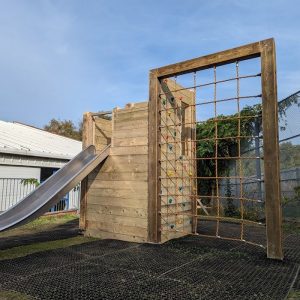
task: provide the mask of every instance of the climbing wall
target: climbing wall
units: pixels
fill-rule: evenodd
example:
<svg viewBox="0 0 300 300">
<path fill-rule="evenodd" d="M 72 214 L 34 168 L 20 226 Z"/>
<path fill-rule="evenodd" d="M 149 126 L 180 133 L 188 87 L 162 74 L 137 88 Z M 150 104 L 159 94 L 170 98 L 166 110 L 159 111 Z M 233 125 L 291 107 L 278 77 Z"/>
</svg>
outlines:
<svg viewBox="0 0 300 300">
<path fill-rule="evenodd" d="M 154 212 L 150 220 L 150 236 L 154 243 L 192 232 L 207 236 L 241 241 L 267 248 L 267 255 L 271 258 L 282 259 L 280 188 L 276 77 L 275 43 L 273 39 L 266 40 L 150 70 L 149 124 L 149 205 Z M 266 244 L 263 236 L 253 240 L 250 234 L 266 226 Z M 184 93 L 194 93 L 195 102 L 190 102 L 184 99 Z M 190 123 L 188 111 L 197 107 L 196 116 Z M 250 184 L 257 186 L 257 192 L 253 193 L 249 188 Z M 234 223 L 234 229 L 228 230 L 226 223 Z"/>
<path fill-rule="evenodd" d="M 193 197 L 195 190 L 195 186 L 193 177 L 195 176 L 195 166 L 192 158 L 195 154 L 193 142 L 195 131 L 194 123 L 195 112 L 193 104 L 194 102 L 194 92 L 184 89 L 175 80 L 166 79 L 161 82 L 162 92 L 160 95 L 161 105 L 160 113 L 161 121 L 160 131 L 161 157 L 160 164 L 161 172 L 161 242 L 187 234 L 192 232 L 195 210 L 195 197 Z"/>
</svg>

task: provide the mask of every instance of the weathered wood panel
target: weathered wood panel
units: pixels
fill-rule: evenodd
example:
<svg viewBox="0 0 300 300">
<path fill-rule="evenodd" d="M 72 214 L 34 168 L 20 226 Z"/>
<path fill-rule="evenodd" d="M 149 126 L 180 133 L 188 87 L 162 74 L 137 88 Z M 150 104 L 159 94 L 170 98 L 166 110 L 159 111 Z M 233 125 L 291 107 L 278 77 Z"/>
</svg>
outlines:
<svg viewBox="0 0 300 300">
<path fill-rule="evenodd" d="M 262 49 L 261 57 L 262 75 L 263 124 L 264 160 L 264 170 L 266 213 L 267 251 L 268 258 L 283 259 L 282 234 L 282 218 L 281 205 L 280 176 L 279 150 L 278 135 L 277 87 L 276 70 L 275 45 L 274 40 L 273 40 L 268 40 L 261 43 Z"/>
<path fill-rule="evenodd" d="M 112 230 L 106 231 L 100 229 L 102 228 L 87 228 L 86 232 L 85 233 L 86 236 L 97 237 L 103 239 L 114 239 L 127 241 L 132 242 L 146 242 L 147 240 L 147 236 L 146 238 L 143 234 L 137 235 L 137 233 L 134 235 L 123 234 L 112 232 Z"/>
<path fill-rule="evenodd" d="M 88 112 L 83 114 L 83 125 L 82 144 L 82 148 L 84 149 L 88 147 L 89 145 L 93 144 L 93 134 L 94 136 L 93 127 L 93 118 L 91 113 Z M 86 214 L 87 204 L 88 182 L 88 175 L 81 183 L 81 187 L 80 206 L 80 215 L 79 226 L 82 231 L 86 228 Z"/>
<path fill-rule="evenodd" d="M 109 156 L 101 168 L 97 168 L 90 174 L 88 182 L 88 194 L 87 198 L 88 206 L 86 219 L 87 227 L 86 234 L 103 238 L 117 238 L 122 240 L 143 242 L 147 240 L 148 228 L 148 132 L 148 103 L 135 104 L 127 105 L 125 109 L 114 109 L 112 119 L 111 151 Z M 97 132 L 107 133 L 107 125 L 102 131 L 100 125 Z M 103 143 L 103 137 L 96 139 L 96 142 Z"/>
</svg>

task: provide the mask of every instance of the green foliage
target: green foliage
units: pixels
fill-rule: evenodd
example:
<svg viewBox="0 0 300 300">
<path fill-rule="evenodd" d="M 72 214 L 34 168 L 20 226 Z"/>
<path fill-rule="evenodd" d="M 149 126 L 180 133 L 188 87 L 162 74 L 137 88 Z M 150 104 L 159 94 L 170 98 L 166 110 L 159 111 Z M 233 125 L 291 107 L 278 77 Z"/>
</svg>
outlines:
<svg viewBox="0 0 300 300">
<path fill-rule="evenodd" d="M 70 138 L 75 139 L 81 141 L 82 139 L 82 122 L 79 123 L 77 128 L 75 125 L 72 120 L 58 120 L 54 118 L 50 120 L 48 124 L 44 126 L 44 129 L 49 132 L 64 136 Z"/>
<path fill-rule="evenodd" d="M 283 197 L 281 203 L 282 201 L 282 207 L 285 207 L 289 205 L 294 204 L 299 201 L 300 201 L 300 186 L 298 186 L 294 188 L 294 193 L 296 194 L 292 197 Z"/>
<path fill-rule="evenodd" d="M 35 187 L 39 186 L 40 183 L 39 182 L 36 178 L 26 178 L 28 179 L 23 179 L 21 180 L 21 184 L 25 185 L 23 186 L 30 185 L 35 185 Z"/>
<path fill-rule="evenodd" d="M 280 169 L 287 169 L 292 168 L 298 166 L 300 166 L 300 145 L 294 145 L 290 142 L 285 142 L 280 145 Z"/>
<path fill-rule="evenodd" d="M 219 119 L 216 128 L 214 117 L 202 123 L 197 124 L 197 157 L 200 158 L 215 157 L 217 151 L 218 157 L 234 157 L 238 155 L 238 140 L 231 137 L 242 136 L 253 136 L 255 132 L 255 126 L 258 126 L 260 132 L 261 128 L 261 112 L 262 108 L 260 104 L 250 106 L 246 106 L 240 113 L 241 118 L 240 121 L 240 133 L 238 128 L 239 123 L 239 119 L 231 119 L 238 117 L 238 114 L 230 115 L 229 116 L 219 115 L 215 118 Z M 197 160 L 197 171 L 199 177 L 212 177 L 216 176 L 216 161 L 213 159 L 209 160 Z M 201 195 L 210 195 L 215 187 L 215 180 L 206 180 L 199 185 L 198 192 Z M 223 159 L 218 161 L 218 176 L 223 176 L 230 163 L 230 160 Z M 245 138 L 240 141 L 241 150 L 240 148 L 241 153 L 249 148 L 253 140 L 250 138 Z M 218 138 L 227 138 L 225 139 L 219 139 L 216 143 L 213 139 L 216 135 L 216 129 Z M 253 117 L 257 115 L 257 119 Z"/>
</svg>

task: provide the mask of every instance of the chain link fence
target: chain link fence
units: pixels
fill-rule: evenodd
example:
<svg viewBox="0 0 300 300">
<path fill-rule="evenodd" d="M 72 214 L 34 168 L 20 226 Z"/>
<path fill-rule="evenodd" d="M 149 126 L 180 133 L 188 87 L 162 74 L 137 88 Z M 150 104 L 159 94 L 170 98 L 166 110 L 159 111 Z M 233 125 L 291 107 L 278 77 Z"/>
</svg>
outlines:
<svg viewBox="0 0 300 300">
<path fill-rule="evenodd" d="M 295 220 L 300 221 L 300 91 L 295 93 L 284 99 L 279 102 L 279 131 L 280 153 L 281 184 L 282 198 L 283 215 L 286 220 Z"/>
</svg>

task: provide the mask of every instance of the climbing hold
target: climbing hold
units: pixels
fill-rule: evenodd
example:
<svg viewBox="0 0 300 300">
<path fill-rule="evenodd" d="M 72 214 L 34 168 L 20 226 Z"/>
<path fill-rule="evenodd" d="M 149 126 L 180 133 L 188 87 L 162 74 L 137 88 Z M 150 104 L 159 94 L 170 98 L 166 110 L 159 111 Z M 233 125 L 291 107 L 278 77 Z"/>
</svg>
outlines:
<svg viewBox="0 0 300 300">
<path fill-rule="evenodd" d="M 171 112 L 169 110 L 167 114 L 169 115 L 167 116 L 171 116 Z"/>
<path fill-rule="evenodd" d="M 171 151 L 173 151 L 173 145 L 172 144 L 168 144 L 168 149 Z"/>
<path fill-rule="evenodd" d="M 176 137 L 176 131 L 174 131 L 173 134 L 174 137 Z"/>
<path fill-rule="evenodd" d="M 179 160 L 182 160 L 183 158 L 183 156 L 181 154 L 179 157 Z"/>
<path fill-rule="evenodd" d="M 166 79 L 163 80 L 166 84 L 168 80 Z"/>
<path fill-rule="evenodd" d="M 179 191 L 182 192 L 183 190 L 183 186 L 179 186 Z"/>
<path fill-rule="evenodd" d="M 174 229 L 175 225 L 173 224 L 171 224 L 170 227 L 172 229 Z"/>
<path fill-rule="evenodd" d="M 184 203 L 182 203 L 182 205 L 184 208 L 186 204 Z"/>
<path fill-rule="evenodd" d="M 174 97 L 171 97 L 170 99 L 170 103 L 174 103 Z"/>
<path fill-rule="evenodd" d="M 181 96 L 180 95 L 179 100 L 183 100 L 183 97 Z"/>
<path fill-rule="evenodd" d="M 171 204 L 173 203 L 173 198 L 171 196 L 168 200 L 168 203 Z"/>
<path fill-rule="evenodd" d="M 174 175 L 174 172 L 170 170 L 167 171 L 167 176 L 170 177 Z"/>
<path fill-rule="evenodd" d="M 166 105 L 166 101 L 167 100 L 163 99 L 162 100 L 163 105 Z"/>
<path fill-rule="evenodd" d="M 189 176 L 193 176 L 193 173 L 191 172 L 189 172 Z"/>
</svg>

